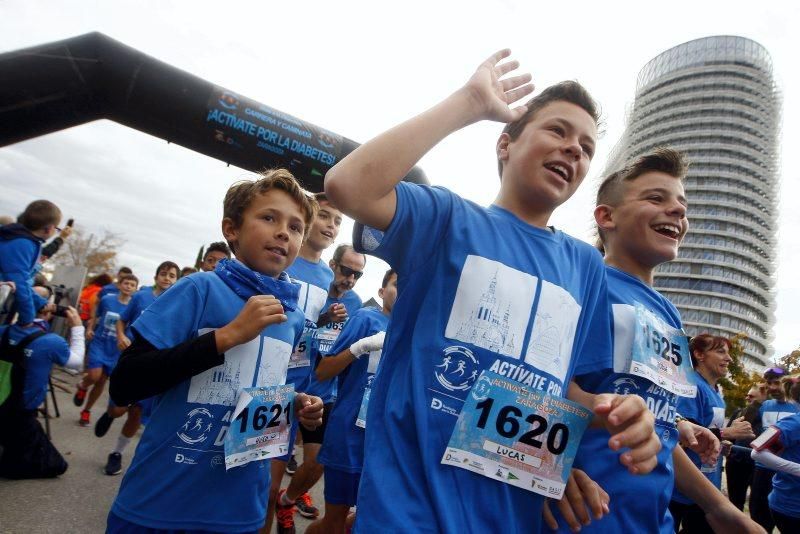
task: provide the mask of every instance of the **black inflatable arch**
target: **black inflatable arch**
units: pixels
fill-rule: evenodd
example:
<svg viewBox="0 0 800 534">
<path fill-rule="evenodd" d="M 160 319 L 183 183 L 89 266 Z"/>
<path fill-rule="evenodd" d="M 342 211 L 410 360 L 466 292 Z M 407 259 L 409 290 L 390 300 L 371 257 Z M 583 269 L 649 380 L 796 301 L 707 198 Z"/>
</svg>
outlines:
<svg viewBox="0 0 800 534">
<path fill-rule="evenodd" d="M 353 141 L 227 90 L 144 54 L 102 34 L 95 32 L 69 39 L 6 53 L 0 55 L 0 147 L 99 119 L 109 119 L 250 171 L 273 167 L 288 167 L 309 190 L 321 191 L 324 172 L 359 145 Z M 419 183 L 428 183 L 421 169 L 415 167 L 404 179 Z"/>
</svg>

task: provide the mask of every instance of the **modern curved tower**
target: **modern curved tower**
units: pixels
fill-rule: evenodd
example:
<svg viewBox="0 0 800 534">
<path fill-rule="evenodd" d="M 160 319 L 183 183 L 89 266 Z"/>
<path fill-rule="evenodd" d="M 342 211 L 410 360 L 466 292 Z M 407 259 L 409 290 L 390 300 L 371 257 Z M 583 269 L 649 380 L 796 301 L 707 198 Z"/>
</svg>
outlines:
<svg viewBox="0 0 800 534">
<path fill-rule="evenodd" d="M 737 36 L 714 36 L 683 43 L 653 58 L 639 73 L 635 101 L 628 118 L 627 127 L 609 162 L 610 171 L 656 147 L 665 146 L 684 151 L 691 162 L 685 186 L 689 203 L 690 230 L 681 247 L 679 258 L 658 268 L 653 285 L 678 307 L 689 335 L 705 332 L 727 336 L 745 332 L 745 363 L 751 367 L 763 367 L 772 355 L 771 345 L 775 303 L 773 289 L 776 251 L 777 179 L 777 145 L 780 117 L 780 97 L 773 80 L 771 59 L 767 51 L 756 42 Z"/>
</svg>

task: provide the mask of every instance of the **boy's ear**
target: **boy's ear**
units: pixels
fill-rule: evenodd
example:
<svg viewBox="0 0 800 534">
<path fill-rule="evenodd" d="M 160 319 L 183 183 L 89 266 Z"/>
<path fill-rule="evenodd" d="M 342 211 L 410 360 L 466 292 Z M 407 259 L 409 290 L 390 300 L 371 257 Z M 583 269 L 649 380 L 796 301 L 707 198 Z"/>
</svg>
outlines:
<svg viewBox="0 0 800 534">
<path fill-rule="evenodd" d="M 335 270 L 336 262 L 332 259 L 330 259 L 328 264 L 331 270 Z"/>
<path fill-rule="evenodd" d="M 594 213 L 595 220 L 597 225 L 601 230 L 606 231 L 615 229 L 616 225 L 613 219 L 613 214 L 614 208 L 611 206 L 603 204 L 596 206 Z"/>
<path fill-rule="evenodd" d="M 508 148 L 511 141 L 510 135 L 506 133 L 502 133 L 499 137 L 497 141 L 496 148 L 496 154 L 499 161 L 506 162 L 508 159 Z"/>
<path fill-rule="evenodd" d="M 382 287 L 378 289 L 378 295 L 382 300 L 383 298 L 384 292 L 384 288 Z"/>
<path fill-rule="evenodd" d="M 233 220 L 227 217 L 222 219 L 221 226 L 222 234 L 226 241 L 230 243 L 235 243 L 238 238 L 238 229 Z"/>
</svg>

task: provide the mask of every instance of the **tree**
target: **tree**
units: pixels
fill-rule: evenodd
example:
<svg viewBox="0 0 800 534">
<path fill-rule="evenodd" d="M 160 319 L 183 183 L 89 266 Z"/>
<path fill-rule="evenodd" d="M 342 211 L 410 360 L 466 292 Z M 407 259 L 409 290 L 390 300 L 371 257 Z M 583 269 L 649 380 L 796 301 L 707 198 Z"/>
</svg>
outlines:
<svg viewBox="0 0 800 534">
<path fill-rule="evenodd" d="M 116 267 L 116 261 L 118 250 L 125 242 L 121 235 L 105 229 L 99 237 L 92 233 L 87 236 L 83 228 L 75 227 L 71 236 L 65 240 L 61 248 L 48 262 L 55 267 L 60 265 L 71 266 L 82 266 L 87 268 L 88 276 L 92 277 L 105 272 L 113 272 Z"/>
<path fill-rule="evenodd" d="M 747 338 L 746 334 L 740 333 L 730 338 L 731 347 L 730 354 L 732 360 L 728 367 L 729 376 L 722 378 L 719 382 L 724 394 L 727 414 L 729 416 L 736 410 L 742 408 L 746 405 L 746 396 L 748 391 L 755 385 L 763 381 L 762 375 L 754 371 L 749 371 L 743 366 L 742 358 L 744 351 L 743 344 L 743 340 Z"/>
<path fill-rule="evenodd" d="M 778 366 L 786 369 L 787 373 L 791 375 L 795 374 L 800 373 L 800 349 L 795 349 L 790 353 L 778 359 Z"/>
</svg>

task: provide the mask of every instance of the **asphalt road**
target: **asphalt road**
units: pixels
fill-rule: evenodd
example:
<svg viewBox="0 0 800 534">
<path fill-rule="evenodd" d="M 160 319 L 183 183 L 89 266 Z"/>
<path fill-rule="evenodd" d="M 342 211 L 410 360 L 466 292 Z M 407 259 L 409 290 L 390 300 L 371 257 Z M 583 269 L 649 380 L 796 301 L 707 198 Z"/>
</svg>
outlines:
<svg viewBox="0 0 800 534">
<path fill-rule="evenodd" d="M 55 382 L 71 389 L 69 393 L 56 388 L 56 397 L 61 417 L 51 419 L 51 436 L 55 445 L 69 463 L 68 471 L 58 479 L 14 481 L 0 478 L 0 533 L 87 533 L 104 532 L 108 512 L 117 493 L 123 475 L 107 476 L 102 472 L 108 455 L 115 445 L 123 419 L 117 420 L 104 438 L 94 437 L 93 426 L 83 428 L 77 424 L 80 410 L 72 402 L 72 392 L 79 379 L 59 371 L 54 371 Z M 139 439 L 138 434 L 123 455 L 123 469 L 127 468 Z M 323 509 L 322 484 L 321 480 L 311 492 L 315 505 Z M 92 410 L 92 423 L 100 416 L 107 402 L 105 393 Z M 309 521 L 296 514 L 297 532 L 304 532 Z M 287 486 L 290 476 L 284 476 L 283 486 Z M 54 413 L 51 404 L 49 412 Z"/>
</svg>

